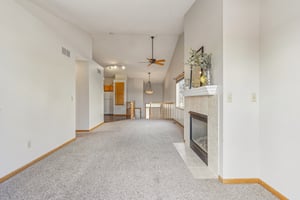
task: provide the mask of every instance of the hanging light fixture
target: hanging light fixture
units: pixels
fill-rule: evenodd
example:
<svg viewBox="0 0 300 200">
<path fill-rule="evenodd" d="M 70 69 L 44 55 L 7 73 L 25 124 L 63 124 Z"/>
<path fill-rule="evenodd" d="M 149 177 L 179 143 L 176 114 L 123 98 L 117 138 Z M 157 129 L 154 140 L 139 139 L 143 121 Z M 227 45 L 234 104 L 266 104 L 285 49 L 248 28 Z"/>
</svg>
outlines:
<svg viewBox="0 0 300 200">
<path fill-rule="evenodd" d="M 150 76 L 150 72 L 148 72 L 149 79 L 146 85 L 145 93 L 149 95 L 153 94 L 154 92 L 152 89 L 151 85 Z"/>
</svg>

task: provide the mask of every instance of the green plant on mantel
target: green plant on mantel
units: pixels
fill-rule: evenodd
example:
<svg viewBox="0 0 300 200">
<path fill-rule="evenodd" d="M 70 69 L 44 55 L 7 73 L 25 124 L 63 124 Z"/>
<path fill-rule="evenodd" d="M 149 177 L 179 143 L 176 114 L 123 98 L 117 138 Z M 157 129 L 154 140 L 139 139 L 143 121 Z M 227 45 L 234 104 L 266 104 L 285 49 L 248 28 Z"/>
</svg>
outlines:
<svg viewBox="0 0 300 200">
<path fill-rule="evenodd" d="M 192 49 L 191 48 L 189 52 L 190 56 L 187 61 L 187 64 L 191 66 L 199 66 L 205 70 L 211 68 L 211 60 L 212 54 L 203 53 L 200 51 L 199 51 Z"/>
<path fill-rule="evenodd" d="M 198 50 L 190 49 L 189 53 L 190 55 L 189 59 L 187 60 L 187 64 L 191 66 L 200 66 L 200 54 L 202 53 L 198 52 L 196 51 Z"/>
<path fill-rule="evenodd" d="M 191 50 L 189 52 L 190 56 L 187 61 L 187 64 L 190 65 L 191 69 L 192 70 L 190 79 L 191 81 L 190 83 L 192 87 L 198 87 L 203 86 L 208 84 L 209 86 L 210 82 L 210 78 L 211 60 L 212 54 L 208 54 L 203 52 L 203 48 L 202 51 L 198 50 L 190 49 Z"/>
</svg>

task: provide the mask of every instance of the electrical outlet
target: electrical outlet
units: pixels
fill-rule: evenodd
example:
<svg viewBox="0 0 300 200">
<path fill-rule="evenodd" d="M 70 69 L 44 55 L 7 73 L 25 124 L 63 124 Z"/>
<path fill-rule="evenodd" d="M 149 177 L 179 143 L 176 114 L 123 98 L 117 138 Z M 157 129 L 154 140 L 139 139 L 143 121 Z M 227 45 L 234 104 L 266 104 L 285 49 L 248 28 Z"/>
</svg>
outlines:
<svg viewBox="0 0 300 200">
<path fill-rule="evenodd" d="M 228 103 L 232 103 L 232 93 L 228 93 L 227 97 L 227 101 Z"/>
<path fill-rule="evenodd" d="M 31 148 L 31 142 L 30 139 L 27 143 L 27 148 Z"/>
<path fill-rule="evenodd" d="M 253 102 L 257 102 L 257 98 L 256 93 L 252 93 L 251 96 L 251 101 Z"/>
</svg>

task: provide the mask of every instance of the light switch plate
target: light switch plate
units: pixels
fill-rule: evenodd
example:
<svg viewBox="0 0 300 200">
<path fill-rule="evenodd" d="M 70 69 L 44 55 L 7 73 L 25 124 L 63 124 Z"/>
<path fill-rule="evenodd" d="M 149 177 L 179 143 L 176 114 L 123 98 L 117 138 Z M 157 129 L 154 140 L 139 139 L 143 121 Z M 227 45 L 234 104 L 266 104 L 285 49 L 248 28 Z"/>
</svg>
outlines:
<svg viewBox="0 0 300 200">
<path fill-rule="evenodd" d="M 257 102 L 257 98 L 256 93 L 252 93 L 251 96 L 251 101 L 253 102 Z"/>
<path fill-rule="evenodd" d="M 228 93 L 227 97 L 227 101 L 228 103 L 232 103 L 232 93 Z"/>
</svg>

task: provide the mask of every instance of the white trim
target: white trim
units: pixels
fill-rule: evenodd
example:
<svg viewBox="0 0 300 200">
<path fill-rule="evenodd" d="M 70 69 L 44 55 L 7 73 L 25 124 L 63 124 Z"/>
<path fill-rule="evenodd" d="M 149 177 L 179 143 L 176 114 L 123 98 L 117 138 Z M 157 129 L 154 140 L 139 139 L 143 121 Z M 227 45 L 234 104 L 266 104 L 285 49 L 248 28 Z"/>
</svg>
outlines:
<svg viewBox="0 0 300 200">
<path fill-rule="evenodd" d="M 185 89 L 184 94 L 185 97 L 192 96 L 205 96 L 216 95 L 217 93 L 217 85 L 208 85 L 210 86 L 205 86 L 197 88 L 187 89 Z"/>
</svg>

